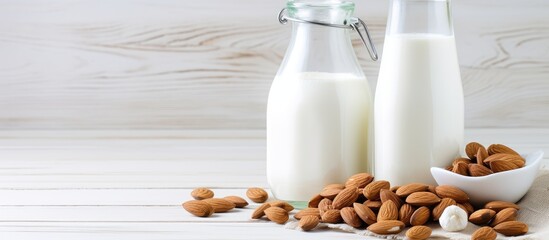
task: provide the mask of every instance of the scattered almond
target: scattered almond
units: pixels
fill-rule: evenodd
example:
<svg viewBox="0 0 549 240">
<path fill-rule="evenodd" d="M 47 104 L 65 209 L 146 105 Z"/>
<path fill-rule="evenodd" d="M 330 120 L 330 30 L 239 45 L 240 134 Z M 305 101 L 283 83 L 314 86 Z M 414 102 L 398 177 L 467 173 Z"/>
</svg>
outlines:
<svg viewBox="0 0 549 240">
<path fill-rule="evenodd" d="M 516 204 L 504 201 L 492 201 L 485 204 L 484 208 L 491 209 L 497 212 L 498 212 L 506 208 L 513 208 L 519 210 L 520 210 L 520 207 L 517 205 Z"/>
<path fill-rule="evenodd" d="M 410 194 L 406 199 L 406 203 L 408 203 L 414 206 L 431 206 L 439 203 L 441 200 L 438 196 L 430 192 L 417 192 Z"/>
<path fill-rule="evenodd" d="M 352 227 L 357 228 L 361 227 L 362 225 L 362 221 L 358 216 L 354 208 L 352 207 L 345 207 L 341 209 L 340 213 L 343 220 L 346 224 Z"/>
<path fill-rule="evenodd" d="M 489 209 L 479 209 L 471 214 L 469 217 L 469 221 L 474 224 L 479 225 L 483 225 L 488 224 L 496 214 L 497 213 L 493 210 Z"/>
<path fill-rule="evenodd" d="M 423 225 L 429 220 L 430 216 L 430 211 L 428 207 L 422 206 L 414 211 L 410 218 L 410 223 L 412 226 Z"/>
<path fill-rule="evenodd" d="M 196 188 L 191 192 L 191 196 L 195 199 L 197 200 L 201 200 L 211 198 L 213 198 L 214 194 L 215 193 L 211 190 L 207 188 Z"/>
<path fill-rule="evenodd" d="M 396 191 L 396 195 L 397 195 L 400 197 L 406 197 L 411 194 L 415 192 L 420 192 L 427 191 L 429 187 L 430 186 L 420 183 L 411 183 L 402 186 Z"/>
<path fill-rule="evenodd" d="M 368 200 L 364 202 L 364 205 L 368 207 L 372 210 L 376 212 L 378 211 L 382 204 L 382 203 L 383 202 L 379 201 Z"/>
<path fill-rule="evenodd" d="M 248 205 L 248 202 L 244 199 L 238 196 L 227 196 L 223 198 L 233 203 L 233 205 L 234 203 L 236 208 L 242 208 Z"/>
<path fill-rule="evenodd" d="M 399 233 L 403 230 L 405 226 L 403 225 L 405 224 L 400 221 L 396 220 L 385 220 L 387 221 L 378 222 L 371 225 L 366 229 L 377 234 L 386 235 L 391 234 L 395 234 Z"/>
<path fill-rule="evenodd" d="M 393 201 L 387 201 L 383 203 L 382 203 L 377 216 L 377 220 L 378 222 L 386 220 L 398 220 L 399 210 L 396 205 Z"/>
<path fill-rule="evenodd" d="M 374 177 L 371 175 L 367 173 L 358 173 L 348 178 L 346 182 L 345 183 L 345 187 L 349 187 L 353 186 L 359 188 L 363 188 L 367 185 L 373 181 Z"/>
<path fill-rule="evenodd" d="M 334 188 L 329 188 L 321 191 L 319 195 L 325 198 L 327 198 L 332 200 L 344 189 Z"/>
<path fill-rule="evenodd" d="M 337 189 L 341 189 L 341 190 L 345 188 L 345 185 L 343 184 L 336 183 L 332 184 L 329 184 L 324 187 L 323 190 L 328 189 L 334 188 Z"/>
<path fill-rule="evenodd" d="M 340 210 L 336 209 L 330 209 L 332 210 L 327 210 L 321 217 L 322 222 L 327 223 L 340 223 L 343 221 L 341 215 Z"/>
<path fill-rule="evenodd" d="M 299 222 L 299 226 L 302 230 L 307 231 L 311 230 L 317 226 L 319 222 L 319 218 L 315 216 L 309 215 L 310 216 L 305 216 L 300 219 Z"/>
<path fill-rule="evenodd" d="M 517 236 L 526 234 L 528 231 L 528 227 L 525 223 L 517 221 L 506 221 L 508 222 L 504 222 L 497 225 L 493 228 L 496 232 L 500 233 L 506 236 Z"/>
<path fill-rule="evenodd" d="M 494 218 L 490 224 L 493 227 L 503 222 L 511 221 L 515 221 L 517 216 L 517 210 L 514 208 L 507 208 L 503 209 L 496 214 Z"/>
<path fill-rule="evenodd" d="M 319 204 L 318 205 L 319 213 L 321 217 L 325 211 L 332 209 L 334 209 L 332 205 L 332 200 L 326 198 L 322 200 L 321 200 Z"/>
<path fill-rule="evenodd" d="M 381 189 L 390 189 L 390 183 L 387 181 L 383 180 L 379 180 L 371 183 L 364 187 L 363 193 L 365 197 L 369 200 L 379 200 L 380 198 L 380 193 Z"/>
<path fill-rule="evenodd" d="M 265 203 L 256 208 L 252 214 L 251 218 L 254 219 L 258 219 L 265 215 L 265 210 L 271 207 L 272 206 L 268 203 Z"/>
<path fill-rule="evenodd" d="M 207 217 L 211 216 L 214 212 L 214 210 L 212 206 L 206 202 L 205 202 L 198 200 L 189 200 L 191 201 L 184 202 L 182 205 L 185 210 L 194 215 L 198 217 Z"/>
<path fill-rule="evenodd" d="M 402 201 L 400 197 L 395 193 L 390 190 L 386 189 L 382 189 L 380 192 L 380 196 L 382 204 L 387 201 L 392 201 L 396 206 L 398 210 L 402 205 L 403 202 Z"/>
<path fill-rule="evenodd" d="M 271 201 L 270 204 L 273 207 L 278 207 L 282 208 L 288 212 L 294 210 L 294 207 L 286 201 L 277 200 L 275 201 Z"/>
<path fill-rule="evenodd" d="M 332 206 L 336 209 L 343 209 L 341 208 L 352 206 L 352 205 L 358 197 L 357 187 L 352 186 L 342 190 L 334 199 L 332 203 Z"/>
<path fill-rule="evenodd" d="M 377 220 L 376 214 L 369 208 L 366 205 L 358 203 L 354 203 L 353 205 L 354 209 L 357 214 L 358 217 L 368 225 L 370 225 L 376 222 Z"/>
<path fill-rule="evenodd" d="M 406 236 L 411 240 L 423 240 L 427 239 L 431 236 L 432 232 L 432 229 L 426 226 L 413 226 L 407 231 L 406 232 Z"/>
<path fill-rule="evenodd" d="M 264 210 L 264 211 L 268 219 L 276 223 L 280 224 L 284 224 L 289 218 L 288 212 L 284 209 L 279 207 L 270 207 Z"/>
<path fill-rule="evenodd" d="M 474 232 L 471 237 L 471 240 L 494 240 L 497 238 L 497 234 L 495 230 L 490 227 L 481 227 Z"/>
<path fill-rule="evenodd" d="M 310 199 L 308 203 L 308 207 L 317 208 L 319 203 L 320 203 L 320 201 L 324 199 L 320 194 L 318 194 L 316 195 Z"/>
<path fill-rule="evenodd" d="M 320 218 L 319 209 L 317 208 L 305 208 L 295 214 L 294 217 L 295 219 L 300 220 L 302 217 L 307 216 L 315 216 L 318 218 Z"/>
<path fill-rule="evenodd" d="M 411 217 L 415 210 L 414 207 L 409 204 L 406 204 L 402 205 L 399 211 L 399 220 L 401 221 L 407 226 L 411 225 L 410 222 Z"/>
<path fill-rule="evenodd" d="M 268 198 L 268 194 L 264 189 L 256 187 L 252 187 L 254 188 L 249 188 L 246 193 L 247 197 L 254 202 L 258 203 L 262 203 L 266 201 Z"/>
<path fill-rule="evenodd" d="M 219 213 L 226 212 L 235 208 L 235 204 L 225 199 L 221 198 L 208 198 L 210 199 L 205 199 L 201 201 L 208 203 L 213 207 L 215 213 Z"/>
<path fill-rule="evenodd" d="M 456 202 L 461 203 L 468 202 L 469 200 L 469 196 L 462 190 L 456 187 L 448 185 L 440 185 L 435 188 L 436 194 L 441 198 L 451 198 L 455 200 Z"/>
</svg>

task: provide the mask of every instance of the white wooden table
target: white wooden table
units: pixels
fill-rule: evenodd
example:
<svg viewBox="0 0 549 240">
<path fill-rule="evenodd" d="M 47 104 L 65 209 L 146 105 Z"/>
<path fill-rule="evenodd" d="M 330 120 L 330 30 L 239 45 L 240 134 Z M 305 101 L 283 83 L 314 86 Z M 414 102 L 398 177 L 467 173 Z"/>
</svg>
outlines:
<svg viewBox="0 0 549 240">
<path fill-rule="evenodd" d="M 209 218 L 193 217 L 181 208 L 181 202 L 190 199 L 190 192 L 193 188 L 201 186 L 213 188 L 216 196 L 235 195 L 245 196 L 245 189 L 252 186 L 267 187 L 265 175 L 265 143 L 263 131 L 211 131 L 143 131 L 111 132 L 107 131 L 73 132 L 8 131 L 0 132 L 0 239 L 215 239 L 364 239 L 364 237 L 332 230 L 324 230 L 307 233 L 285 229 L 280 225 L 261 220 L 252 221 L 248 218 L 256 204 Z M 549 152 L 549 129 L 467 129 L 466 141 L 474 140 L 483 143 L 504 143 L 522 152 L 528 152 L 539 149 Z M 543 168 L 549 165 L 545 158 Z"/>
</svg>

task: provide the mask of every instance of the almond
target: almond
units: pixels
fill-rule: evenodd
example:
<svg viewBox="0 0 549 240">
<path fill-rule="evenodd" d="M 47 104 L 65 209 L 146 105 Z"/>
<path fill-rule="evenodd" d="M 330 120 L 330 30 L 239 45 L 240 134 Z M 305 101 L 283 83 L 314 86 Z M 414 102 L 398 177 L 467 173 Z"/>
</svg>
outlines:
<svg viewBox="0 0 549 240">
<path fill-rule="evenodd" d="M 334 188 L 329 188 L 321 191 L 319 195 L 325 198 L 327 198 L 331 200 L 332 200 L 344 189 Z"/>
<path fill-rule="evenodd" d="M 420 192 L 427 191 L 429 187 L 430 186 L 420 183 L 411 183 L 402 186 L 396 191 L 396 195 L 397 195 L 400 197 L 406 197 L 411 194 L 415 192 Z"/>
<path fill-rule="evenodd" d="M 227 196 L 223 198 L 233 203 L 233 205 L 234 203 L 236 208 L 242 208 L 248 205 L 249 203 L 244 199 L 238 196 Z"/>
<path fill-rule="evenodd" d="M 468 164 L 463 162 L 460 162 L 453 166 L 452 171 L 453 172 L 461 175 L 468 176 Z"/>
<path fill-rule="evenodd" d="M 194 215 L 200 217 L 207 217 L 211 216 L 214 212 L 214 211 L 213 207 L 209 204 L 205 202 L 197 200 L 192 200 L 184 203 L 182 205 L 185 210 Z"/>
<path fill-rule="evenodd" d="M 286 201 L 277 200 L 275 201 L 270 202 L 270 205 L 273 207 L 278 207 L 282 208 L 288 212 L 294 210 L 294 207 Z"/>
<path fill-rule="evenodd" d="M 369 208 L 365 205 L 360 203 L 354 203 L 353 205 L 354 209 L 357 214 L 357 216 L 361 219 L 368 225 L 370 225 L 376 222 L 376 214 Z"/>
<path fill-rule="evenodd" d="M 465 151 L 467 155 L 471 160 L 476 161 L 476 155 L 477 153 L 479 148 L 485 148 L 483 145 L 477 142 L 471 142 L 467 144 L 465 148 Z"/>
<path fill-rule="evenodd" d="M 488 154 L 491 155 L 501 153 L 518 155 L 521 156 L 517 152 L 510 148 L 502 144 L 493 144 L 489 146 L 487 150 Z"/>
<path fill-rule="evenodd" d="M 208 198 L 210 199 L 206 199 L 202 200 L 202 201 L 206 202 L 212 206 L 214 210 L 215 213 L 219 213 L 226 212 L 235 208 L 235 204 L 225 199 L 219 198 Z"/>
<path fill-rule="evenodd" d="M 266 201 L 268 198 L 268 194 L 264 189 L 256 187 L 252 187 L 254 188 L 249 188 L 246 193 L 247 197 L 254 202 L 258 203 L 262 203 Z"/>
<path fill-rule="evenodd" d="M 330 209 L 332 210 L 327 210 L 321 217 L 322 222 L 327 223 L 340 223 L 343 221 L 341 215 L 340 210 L 336 209 Z"/>
<path fill-rule="evenodd" d="M 325 199 L 319 194 L 318 194 L 314 196 L 309 200 L 308 205 L 308 207 L 312 207 L 317 208 L 319 203 L 322 199 Z"/>
<path fill-rule="evenodd" d="M 315 216 L 309 215 L 310 216 L 305 216 L 299 220 L 299 228 L 300 226 L 303 231 L 307 231 L 311 230 L 317 226 L 319 222 L 319 218 Z"/>
<path fill-rule="evenodd" d="M 487 167 L 483 165 L 479 164 L 469 164 L 468 167 L 468 171 L 469 169 L 470 176 L 476 177 L 489 175 L 493 173 L 494 172 Z"/>
<path fill-rule="evenodd" d="M 364 205 L 370 208 L 372 211 L 377 212 L 381 206 L 382 205 L 381 201 L 378 201 L 368 200 L 364 202 Z"/>
<path fill-rule="evenodd" d="M 191 192 L 191 196 L 195 199 L 197 200 L 201 200 L 211 198 L 213 198 L 214 194 L 215 193 L 211 190 L 207 188 L 196 188 Z"/>
<path fill-rule="evenodd" d="M 423 240 L 427 239 L 431 236 L 432 232 L 432 229 L 426 226 L 413 226 L 415 227 L 411 227 L 406 233 L 406 236 L 411 240 Z"/>
<path fill-rule="evenodd" d="M 463 163 L 470 164 L 471 162 L 472 161 L 468 158 L 458 157 L 457 159 L 456 157 L 452 163 L 452 167 L 453 166 L 460 162 L 465 162 Z"/>
<path fill-rule="evenodd" d="M 409 204 L 403 204 L 399 211 L 399 220 L 403 222 L 406 226 L 409 226 L 410 224 L 410 220 L 412 215 L 415 210 L 414 207 Z"/>
<path fill-rule="evenodd" d="M 493 210 L 489 209 L 479 209 L 471 214 L 469 217 L 469 221 L 474 224 L 479 225 L 483 225 L 488 224 L 496 214 L 497 213 Z"/>
<path fill-rule="evenodd" d="M 454 199 L 450 198 L 443 198 L 439 204 L 434 208 L 433 209 L 432 214 L 433 216 L 433 220 L 437 221 L 439 219 L 443 212 L 445 208 L 452 205 L 456 205 L 456 201 Z"/>
<path fill-rule="evenodd" d="M 358 197 L 358 194 L 357 187 L 352 186 L 354 187 L 349 187 L 342 190 L 334 199 L 332 203 L 332 206 L 336 209 L 342 209 L 342 208 L 351 206 L 355 202 Z"/>
<path fill-rule="evenodd" d="M 505 208 L 497 213 L 494 218 L 490 224 L 493 227 L 503 222 L 511 221 L 515 221 L 517 216 L 517 210 L 513 208 Z"/>
<path fill-rule="evenodd" d="M 318 218 L 320 218 L 319 209 L 317 208 L 305 208 L 295 214 L 294 217 L 295 219 L 300 220 L 302 217 L 307 216 L 315 216 Z"/>
<path fill-rule="evenodd" d="M 489 227 L 481 227 L 474 232 L 471 237 L 471 240 L 494 240 L 497 238 L 497 234 L 495 230 Z"/>
<path fill-rule="evenodd" d="M 502 234 L 506 236 L 517 236 L 526 234 L 528 231 L 528 227 L 525 223 L 517 221 L 508 221 L 499 224 L 494 227 L 495 231 Z"/>
<path fill-rule="evenodd" d="M 364 187 L 363 194 L 368 200 L 379 200 L 380 198 L 380 193 L 381 189 L 390 189 L 390 183 L 387 181 L 383 180 L 379 180 L 371 183 Z"/>
<path fill-rule="evenodd" d="M 399 233 L 404 229 L 404 225 L 405 224 L 400 221 L 396 220 L 385 220 L 387 221 L 378 222 L 371 225 L 366 229 L 374 233 L 382 235 L 395 234 Z"/>
<path fill-rule="evenodd" d="M 358 173 L 348 178 L 345 183 L 345 187 L 349 187 L 353 186 L 359 188 L 363 188 L 367 185 L 373 181 L 374 177 L 371 175 L 367 173 Z"/>
<path fill-rule="evenodd" d="M 497 212 L 498 212 L 506 208 L 513 208 L 519 210 L 520 210 L 520 207 L 514 203 L 502 201 L 492 201 L 485 204 L 484 208 L 491 209 Z"/>
<path fill-rule="evenodd" d="M 399 208 L 401 207 L 403 202 L 402 201 L 398 195 L 390 190 L 386 189 L 382 189 L 380 192 L 380 194 L 381 202 L 383 203 L 387 201 L 391 201 L 396 204 L 397 209 L 401 209 Z"/>
<path fill-rule="evenodd" d="M 483 164 L 483 161 L 489 156 L 487 151 L 484 147 L 480 147 L 478 150 L 478 152 L 476 154 L 476 159 L 478 164 Z"/>
<path fill-rule="evenodd" d="M 283 224 L 288 221 L 289 217 L 288 213 L 285 209 L 278 207 L 269 207 L 264 211 L 268 219 L 274 222 L 279 224 Z"/>
<path fill-rule="evenodd" d="M 382 203 L 377 216 L 377 220 L 378 222 L 386 220 L 396 220 L 398 219 L 399 211 L 396 205 L 393 201 L 387 201 L 383 203 Z"/>
<path fill-rule="evenodd" d="M 417 192 L 410 194 L 406 199 L 406 203 L 408 203 L 414 206 L 430 206 L 438 204 L 441 200 L 438 196 L 430 192 Z"/>
<path fill-rule="evenodd" d="M 265 215 L 265 210 L 271 207 L 272 206 L 268 203 L 265 203 L 256 208 L 252 214 L 251 218 L 254 219 L 258 219 Z"/>
<path fill-rule="evenodd" d="M 436 194 L 441 198 L 451 198 L 455 200 L 456 202 L 461 203 L 468 202 L 469 200 L 469 196 L 465 192 L 458 188 L 453 186 L 447 185 L 440 185 L 435 188 Z"/>
<path fill-rule="evenodd" d="M 337 189 L 341 189 L 341 190 L 345 188 L 345 185 L 337 183 L 333 183 L 335 184 L 329 184 L 324 187 L 323 190 L 328 189 L 333 189 L 333 188 Z"/>
<path fill-rule="evenodd" d="M 334 209 L 332 205 L 332 200 L 326 198 L 322 200 L 321 201 L 318 206 L 320 216 L 322 216 L 326 210 Z"/>
<path fill-rule="evenodd" d="M 508 161 L 500 160 L 492 160 L 494 161 L 490 161 L 489 164 L 491 169 L 494 173 L 508 171 L 516 169 L 520 167 L 512 162 Z"/>
<path fill-rule="evenodd" d="M 475 211 L 474 207 L 468 202 L 463 202 L 465 203 L 457 203 L 463 206 L 465 211 L 466 211 L 468 215 L 469 215 Z"/>
<path fill-rule="evenodd" d="M 345 223 L 352 227 L 357 228 L 361 227 L 362 225 L 362 221 L 358 216 L 353 207 L 345 207 L 341 209 L 340 213 L 342 218 Z"/>
<path fill-rule="evenodd" d="M 430 211 L 428 207 L 423 206 L 413 211 L 415 212 L 411 215 L 410 222 L 410 223 L 412 226 L 423 225 L 429 220 L 430 216 Z"/>
<path fill-rule="evenodd" d="M 499 153 L 491 155 L 483 161 L 485 164 L 491 166 L 491 162 L 496 161 L 504 161 L 508 162 L 513 165 L 517 168 L 523 167 L 525 164 L 525 159 L 518 155 L 510 154 Z M 493 168 L 492 171 L 496 172 Z"/>
</svg>

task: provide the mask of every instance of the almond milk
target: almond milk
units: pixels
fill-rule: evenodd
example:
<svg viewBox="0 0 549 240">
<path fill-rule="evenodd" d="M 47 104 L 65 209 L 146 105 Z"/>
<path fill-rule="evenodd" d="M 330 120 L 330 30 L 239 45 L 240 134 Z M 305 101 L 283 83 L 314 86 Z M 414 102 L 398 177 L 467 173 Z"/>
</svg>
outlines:
<svg viewBox="0 0 549 240">
<path fill-rule="evenodd" d="M 430 166 L 444 167 L 459 155 L 463 137 L 464 119 L 464 109 L 463 94 L 454 38 L 453 36 L 430 34 L 401 34 L 399 35 L 387 35 L 385 43 L 375 100 L 375 175 L 377 179 L 385 179 L 396 185 L 401 185 L 412 182 L 436 184 L 430 173 Z"/>
<path fill-rule="evenodd" d="M 267 111 L 267 173 L 268 181 L 276 198 L 291 201 L 307 201 L 327 184 L 344 182 L 346 178 L 357 172 L 368 171 L 369 148 L 368 143 L 372 107 L 370 91 L 367 80 L 351 74 L 335 73 L 306 72 L 290 75 L 277 76 L 272 85 L 269 96 Z"/>
</svg>

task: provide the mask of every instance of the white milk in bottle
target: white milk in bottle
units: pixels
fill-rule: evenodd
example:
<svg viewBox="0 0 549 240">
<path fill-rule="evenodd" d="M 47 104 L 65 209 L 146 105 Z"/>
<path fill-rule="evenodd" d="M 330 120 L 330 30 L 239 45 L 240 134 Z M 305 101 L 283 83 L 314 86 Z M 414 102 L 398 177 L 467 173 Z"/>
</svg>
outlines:
<svg viewBox="0 0 549 240">
<path fill-rule="evenodd" d="M 361 172 L 371 172 L 373 127 L 372 122 L 373 103 L 368 82 L 355 55 L 350 36 L 354 29 L 348 24 L 361 22 L 352 17 L 355 3 L 344 1 L 322 0 L 290 0 L 279 16 L 280 23 L 292 23 L 292 33 L 289 45 L 282 63 L 270 89 L 267 107 L 267 180 L 275 198 L 288 201 L 297 207 L 302 207 L 327 184 L 344 182 L 351 175 Z M 373 46 L 370 52 L 373 59 L 378 59 Z M 361 32 L 366 28 L 361 25 Z"/>
<path fill-rule="evenodd" d="M 394 0 L 392 16 L 387 32 L 375 99 L 375 178 L 389 180 L 391 184 L 400 185 L 412 182 L 436 184 L 429 171 L 432 166 L 445 167 L 455 158 L 459 156 L 463 139 L 464 119 L 464 109 L 463 94 L 454 37 L 449 18 L 449 2 L 428 0 L 409 2 L 402 0 Z M 428 16 L 433 13 L 428 23 L 421 24 L 421 16 Z M 410 16 L 415 16 L 416 23 L 407 23 L 406 21 Z M 413 4 L 424 4 L 419 7 Z M 395 19 L 395 13 L 400 16 Z"/>
</svg>

